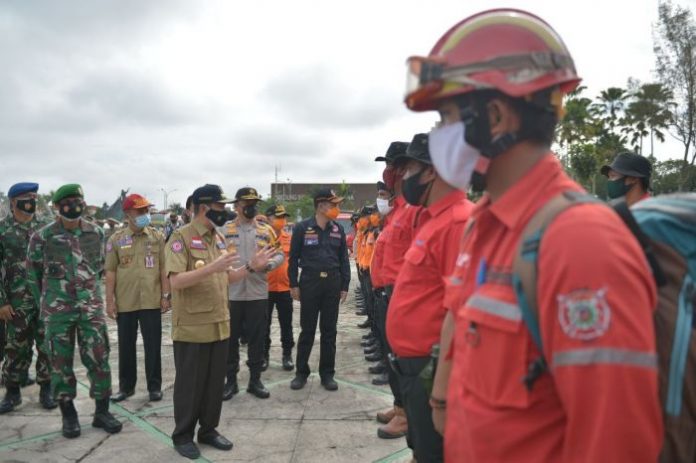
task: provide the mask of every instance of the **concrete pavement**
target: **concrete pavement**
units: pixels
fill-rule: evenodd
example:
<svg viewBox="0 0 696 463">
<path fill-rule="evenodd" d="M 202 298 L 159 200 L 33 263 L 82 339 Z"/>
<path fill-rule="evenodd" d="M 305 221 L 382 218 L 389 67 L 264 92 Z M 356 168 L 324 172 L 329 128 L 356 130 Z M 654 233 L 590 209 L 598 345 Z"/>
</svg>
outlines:
<svg viewBox="0 0 696 463">
<path fill-rule="evenodd" d="M 338 392 L 328 392 L 321 387 L 318 376 L 313 373 L 303 391 L 293 391 L 288 387 L 295 373 L 283 371 L 280 364 L 281 354 L 277 319 L 273 320 L 272 335 L 271 366 L 261 377 L 271 392 L 271 399 L 260 400 L 245 392 L 248 373 L 243 363 L 239 379 L 240 393 L 231 400 L 224 403 L 219 431 L 235 443 L 233 450 L 225 453 L 203 445 L 201 462 L 261 462 L 265 463 L 312 462 L 402 462 L 411 460 L 411 453 L 406 447 L 405 438 L 388 441 L 377 439 L 375 413 L 391 406 L 391 396 L 387 386 L 373 386 L 359 343 L 364 330 L 357 329 L 356 324 L 363 319 L 354 315 L 355 306 L 352 287 L 347 301 L 340 309 L 337 349 L 337 372 Z M 174 373 L 172 344 L 170 336 L 170 315 L 163 317 L 163 342 L 162 355 L 164 399 L 160 402 L 148 403 L 145 379 L 142 345 L 139 345 L 139 378 L 135 396 L 112 406 L 112 412 L 124 422 L 123 431 L 113 436 L 90 426 L 94 405 L 88 395 L 88 384 L 84 369 L 77 354 L 75 358 L 76 373 L 79 383 L 76 403 L 82 427 L 82 437 L 70 440 L 61 437 L 60 411 L 44 411 L 38 403 L 38 386 L 23 388 L 23 404 L 15 412 L 0 416 L 0 462 L 114 462 L 121 463 L 186 461 L 173 450 L 170 435 L 174 426 L 172 400 Z M 110 320 L 111 361 L 114 392 L 118 387 L 118 349 L 115 323 Z M 318 362 L 319 332 L 310 363 L 315 373 Z M 296 303 L 294 315 L 295 340 L 299 333 L 299 307 Z"/>
</svg>

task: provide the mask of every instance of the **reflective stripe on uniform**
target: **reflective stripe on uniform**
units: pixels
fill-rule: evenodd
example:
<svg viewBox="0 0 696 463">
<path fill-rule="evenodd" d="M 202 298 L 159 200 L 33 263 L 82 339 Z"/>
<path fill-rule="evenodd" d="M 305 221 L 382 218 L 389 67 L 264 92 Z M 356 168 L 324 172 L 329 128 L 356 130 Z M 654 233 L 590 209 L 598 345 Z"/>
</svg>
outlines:
<svg viewBox="0 0 696 463">
<path fill-rule="evenodd" d="M 632 366 L 654 369 L 657 367 L 657 358 L 655 353 L 642 352 L 622 349 L 606 348 L 587 348 L 585 349 L 577 349 L 560 352 L 554 354 L 553 359 L 552 368 L 563 366 L 600 364 L 610 364 Z"/>
<path fill-rule="evenodd" d="M 513 321 L 520 321 L 522 317 L 519 307 L 515 304 L 505 302 L 478 294 L 473 294 L 466 303 L 468 309 L 476 310 Z"/>
</svg>

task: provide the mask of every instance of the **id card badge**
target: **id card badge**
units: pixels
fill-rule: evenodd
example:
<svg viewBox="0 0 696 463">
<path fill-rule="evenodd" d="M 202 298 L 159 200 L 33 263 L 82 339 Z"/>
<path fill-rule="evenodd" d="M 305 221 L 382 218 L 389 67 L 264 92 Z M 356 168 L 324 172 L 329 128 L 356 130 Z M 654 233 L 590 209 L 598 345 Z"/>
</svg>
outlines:
<svg viewBox="0 0 696 463">
<path fill-rule="evenodd" d="M 148 255 L 146 256 L 145 257 L 145 267 L 148 268 L 154 268 L 154 256 L 152 255 Z"/>
</svg>

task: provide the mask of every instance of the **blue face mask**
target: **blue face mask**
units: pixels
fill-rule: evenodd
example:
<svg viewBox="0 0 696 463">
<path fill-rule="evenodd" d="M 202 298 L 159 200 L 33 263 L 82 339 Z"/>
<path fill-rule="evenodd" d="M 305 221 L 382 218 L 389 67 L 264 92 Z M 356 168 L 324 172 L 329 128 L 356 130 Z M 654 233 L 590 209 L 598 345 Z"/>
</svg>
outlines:
<svg viewBox="0 0 696 463">
<path fill-rule="evenodd" d="M 151 223 L 151 217 L 149 213 L 147 213 L 142 215 L 138 216 L 134 219 L 134 223 L 136 227 L 141 229 L 146 227 L 147 226 Z"/>
</svg>

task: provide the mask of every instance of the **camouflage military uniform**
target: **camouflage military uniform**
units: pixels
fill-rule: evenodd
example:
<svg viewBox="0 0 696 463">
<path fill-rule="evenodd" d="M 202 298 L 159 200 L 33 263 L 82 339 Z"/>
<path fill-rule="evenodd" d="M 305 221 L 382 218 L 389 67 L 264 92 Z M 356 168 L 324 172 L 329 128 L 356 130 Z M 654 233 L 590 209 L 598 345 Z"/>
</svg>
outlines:
<svg viewBox="0 0 696 463">
<path fill-rule="evenodd" d="M 0 266 L 2 271 L 0 289 L 0 307 L 10 303 L 15 313 L 14 318 L 7 323 L 6 359 L 1 370 L 5 386 L 18 386 L 25 383 L 32 360 L 34 342 L 36 342 L 38 353 L 36 365 L 36 379 L 39 384 L 46 384 L 50 382 L 49 363 L 44 343 L 44 326 L 40 316 L 38 300 L 33 297 L 26 284 L 26 274 L 25 265 L 27 248 L 31 234 L 45 224 L 35 218 L 26 223 L 18 223 L 11 215 L 0 221 Z"/>
<path fill-rule="evenodd" d="M 73 371 L 74 342 L 77 337 L 81 359 L 90 380 L 90 396 L 98 400 L 111 397 L 111 375 L 108 357 L 110 353 L 100 279 L 103 270 L 104 258 L 104 230 L 83 218 L 75 231 L 67 231 L 59 220 L 47 225 L 32 236 L 27 255 L 28 284 L 36 300 L 41 300 L 41 315 L 45 320 L 47 345 L 51 364 L 52 387 L 56 398 L 68 397 L 74 398 L 76 394 L 76 381 Z"/>
</svg>

